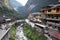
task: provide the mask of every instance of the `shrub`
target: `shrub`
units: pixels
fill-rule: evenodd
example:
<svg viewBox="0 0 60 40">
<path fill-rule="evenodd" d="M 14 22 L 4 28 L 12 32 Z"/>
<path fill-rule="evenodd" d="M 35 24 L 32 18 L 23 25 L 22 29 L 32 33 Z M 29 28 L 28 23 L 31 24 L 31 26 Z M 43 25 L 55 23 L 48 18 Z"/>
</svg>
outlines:
<svg viewBox="0 0 60 40">
<path fill-rule="evenodd" d="M 23 27 L 25 36 L 28 36 L 26 37 L 32 40 L 45 40 L 46 39 L 43 35 L 39 35 L 41 34 L 34 29 L 36 28 L 33 28 L 29 25 L 27 24 L 22 25 L 25 27 Z"/>
</svg>

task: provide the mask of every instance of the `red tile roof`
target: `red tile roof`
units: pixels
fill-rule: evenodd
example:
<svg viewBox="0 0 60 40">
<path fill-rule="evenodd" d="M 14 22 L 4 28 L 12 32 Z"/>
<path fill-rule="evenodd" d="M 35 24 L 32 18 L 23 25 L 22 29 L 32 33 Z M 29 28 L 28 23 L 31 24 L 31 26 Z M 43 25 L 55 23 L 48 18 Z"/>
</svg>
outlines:
<svg viewBox="0 0 60 40">
<path fill-rule="evenodd" d="M 56 38 L 60 40 L 60 33 L 57 31 L 52 31 L 48 33 L 51 35 L 51 36 Z"/>
</svg>

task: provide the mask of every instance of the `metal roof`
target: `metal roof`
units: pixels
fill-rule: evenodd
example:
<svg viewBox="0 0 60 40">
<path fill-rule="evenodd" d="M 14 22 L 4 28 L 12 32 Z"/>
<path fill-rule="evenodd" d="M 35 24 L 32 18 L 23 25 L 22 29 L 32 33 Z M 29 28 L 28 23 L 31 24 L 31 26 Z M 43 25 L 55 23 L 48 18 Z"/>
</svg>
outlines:
<svg viewBox="0 0 60 40">
<path fill-rule="evenodd" d="M 52 31 L 48 33 L 51 35 L 51 36 L 56 38 L 60 40 L 60 33 L 59 32 L 55 30 L 56 31 Z"/>
</svg>

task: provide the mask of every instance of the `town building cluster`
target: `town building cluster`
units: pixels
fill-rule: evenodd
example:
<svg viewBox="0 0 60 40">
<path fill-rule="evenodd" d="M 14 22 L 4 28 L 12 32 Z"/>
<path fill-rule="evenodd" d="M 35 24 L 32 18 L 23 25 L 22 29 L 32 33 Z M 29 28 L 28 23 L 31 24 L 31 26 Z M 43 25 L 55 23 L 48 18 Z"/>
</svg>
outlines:
<svg viewBox="0 0 60 40">
<path fill-rule="evenodd" d="M 28 18 L 30 21 L 31 22 L 35 24 L 35 26 L 36 26 L 41 29 L 39 30 L 40 32 L 41 33 L 47 37 L 48 39 L 49 40 L 60 40 L 60 6 L 60 0 L 59 1 L 59 2 L 55 3 L 56 4 L 51 4 L 47 6 L 43 7 L 42 8 L 40 11 L 41 12 L 31 13 L 30 13 Z"/>
</svg>

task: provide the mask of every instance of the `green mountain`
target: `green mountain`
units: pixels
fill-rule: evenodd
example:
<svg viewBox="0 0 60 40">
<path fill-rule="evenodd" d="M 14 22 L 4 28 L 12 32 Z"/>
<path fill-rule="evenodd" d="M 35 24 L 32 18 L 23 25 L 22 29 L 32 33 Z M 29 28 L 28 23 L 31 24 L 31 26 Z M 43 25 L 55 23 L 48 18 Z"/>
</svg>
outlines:
<svg viewBox="0 0 60 40">
<path fill-rule="evenodd" d="M 13 18 L 12 17 L 16 19 L 21 19 L 25 18 L 25 15 L 20 14 L 12 8 L 12 9 L 6 7 L 4 4 L 0 3 L 0 17 L 2 17 L 4 15 L 7 17 Z"/>
</svg>

